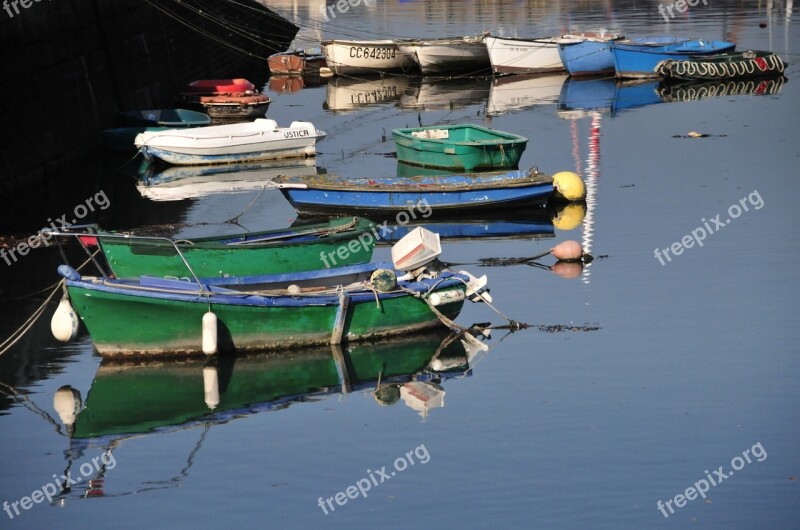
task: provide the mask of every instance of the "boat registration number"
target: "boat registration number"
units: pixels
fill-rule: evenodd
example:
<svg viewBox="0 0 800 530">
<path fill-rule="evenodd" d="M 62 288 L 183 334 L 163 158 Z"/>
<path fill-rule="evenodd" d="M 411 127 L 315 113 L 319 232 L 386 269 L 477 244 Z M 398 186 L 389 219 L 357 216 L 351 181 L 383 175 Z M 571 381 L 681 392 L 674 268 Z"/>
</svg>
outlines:
<svg viewBox="0 0 800 530">
<path fill-rule="evenodd" d="M 350 47 L 350 58 L 393 59 L 396 57 L 396 49 L 383 47 L 379 48 L 363 47 Z"/>
<path fill-rule="evenodd" d="M 309 136 L 309 131 L 307 130 L 291 130 L 289 131 L 285 131 L 284 133 L 284 137 L 288 139 L 289 138 L 296 138 L 305 137 Z"/>
</svg>

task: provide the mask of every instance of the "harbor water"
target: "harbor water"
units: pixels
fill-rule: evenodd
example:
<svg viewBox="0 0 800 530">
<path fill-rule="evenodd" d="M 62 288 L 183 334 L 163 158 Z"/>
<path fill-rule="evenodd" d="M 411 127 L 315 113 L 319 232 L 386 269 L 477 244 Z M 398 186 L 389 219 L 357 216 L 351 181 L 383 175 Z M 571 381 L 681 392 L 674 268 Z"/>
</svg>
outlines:
<svg viewBox="0 0 800 530">
<path fill-rule="evenodd" d="M 262 90 L 273 99 L 267 115 L 284 127 L 294 120 L 311 121 L 328 136 L 317 145 L 316 171 L 354 177 L 391 176 L 415 170 L 398 166 L 391 129 L 470 122 L 529 138 L 519 167 L 578 172 L 587 185 L 587 204 L 559 211 L 501 212 L 426 225 L 444 231 L 442 260 L 487 277 L 498 314 L 484 304 L 466 304 L 459 324 L 525 322 L 527 330 L 493 330 L 483 349 L 436 332 L 361 345 L 261 353 L 217 361 L 101 361 L 86 331 L 65 345 L 50 336 L 51 304 L 22 340 L 0 357 L 0 528 L 76 528 L 99 524 L 119 528 L 349 528 L 370 525 L 392 528 L 794 528 L 800 516 L 800 375 L 797 217 L 800 95 L 800 22 L 791 2 L 701 1 L 670 11 L 655 2 L 421 2 L 365 0 L 333 13 L 320 2 L 266 2 L 302 28 L 299 47 L 330 37 L 365 39 L 479 34 L 528 37 L 601 30 L 633 36 L 666 35 L 735 41 L 738 49 L 773 50 L 787 62 L 786 78 L 668 86 L 657 81 L 630 83 L 552 75 L 436 79 L 389 75 L 377 78 L 267 79 Z M 98 177 L 64 194 L 63 205 L 33 223 L 46 227 L 53 219 L 101 223 L 103 227 L 186 238 L 279 228 L 303 221 L 278 191 L 264 186 L 275 168 L 257 164 L 216 175 L 170 169 L 142 174 L 139 161 L 101 155 L 78 169 Z M 56 282 L 57 253 L 43 250 L 0 262 L 2 338 L 21 326 L 44 299 L 30 294 Z M 554 275 L 552 256 L 531 263 L 524 260 L 572 238 L 596 258 L 580 270 Z M 313 171 L 314 160 L 279 171 Z M 390 245 L 380 244 L 374 257 L 390 259 Z"/>
</svg>

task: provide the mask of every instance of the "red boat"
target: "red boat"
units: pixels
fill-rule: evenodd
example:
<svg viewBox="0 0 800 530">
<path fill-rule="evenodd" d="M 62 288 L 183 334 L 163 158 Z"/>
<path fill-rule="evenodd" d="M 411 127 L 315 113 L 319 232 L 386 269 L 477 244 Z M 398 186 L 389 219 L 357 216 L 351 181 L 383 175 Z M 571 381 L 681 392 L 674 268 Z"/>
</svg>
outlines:
<svg viewBox="0 0 800 530">
<path fill-rule="evenodd" d="M 236 78 L 232 79 L 199 80 L 191 83 L 178 94 L 176 101 L 181 105 L 204 111 L 214 119 L 242 119 L 263 117 L 266 112 L 271 101 L 269 97 L 255 91 L 255 85 L 245 79 Z"/>
<path fill-rule="evenodd" d="M 232 79 L 197 80 L 186 86 L 182 92 L 187 93 L 195 93 L 211 95 L 226 93 L 237 93 L 253 91 L 256 87 L 246 79 L 240 78 Z"/>
</svg>

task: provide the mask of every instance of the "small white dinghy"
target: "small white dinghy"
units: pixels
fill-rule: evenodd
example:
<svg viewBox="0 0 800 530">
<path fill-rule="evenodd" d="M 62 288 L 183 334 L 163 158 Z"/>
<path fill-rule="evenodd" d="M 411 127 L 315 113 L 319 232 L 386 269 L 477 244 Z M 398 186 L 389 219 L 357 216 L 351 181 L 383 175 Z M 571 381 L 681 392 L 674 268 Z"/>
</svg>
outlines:
<svg viewBox="0 0 800 530">
<path fill-rule="evenodd" d="M 136 147 L 140 149 L 147 159 L 159 159 L 173 165 L 214 164 L 315 156 L 316 152 L 315 142 L 324 138 L 325 133 L 316 129 L 312 123 L 296 121 L 286 128 L 279 128 L 275 120 L 260 118 L 252 122 L 247 122 L 195 128 L 188 130 L 175 129 L 140 133 L 135 140 Z"/>
</svg>

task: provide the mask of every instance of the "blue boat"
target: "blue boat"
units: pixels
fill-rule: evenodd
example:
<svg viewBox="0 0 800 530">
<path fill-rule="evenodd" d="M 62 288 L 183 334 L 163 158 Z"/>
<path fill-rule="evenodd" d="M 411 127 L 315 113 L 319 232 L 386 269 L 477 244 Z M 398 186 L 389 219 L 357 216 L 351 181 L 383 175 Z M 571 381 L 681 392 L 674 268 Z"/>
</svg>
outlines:
<svg viewBox="0 0 800 530">
<path fill-rule="evenodd" d="M 574 76 L 597 75 L 608 74 L 615 72 L 612 42 L 624 39 L 624 36 L 616 35 L 599 35 L 595 36 L 579 35 L 563 35 L 557 42 L 559 54 L 563 64 L 570 75 Z"/>
<path fill-rule="evenodd" d="M 300 213 L 360 212 L 365 215 L 409 211 L 425 214 L 426 209 L 439 214 L 448 214 L 543 204 L 554 194 L 552 178 L 532 169 L 528 171 L 520 170 L 437 176 L 347 178 L 330 175 L 299 177 L 280 176 L 272 180 L 290 202 Z"/>
<path fill-rule="evenodd" d="M 709 41 L 701 39 L 684 39 L 669 37 L 645 37 L 647 38 L 628 39 L 617 41 L 612 41 L 612 47 L 617 78 L 644 78 L 657 77 L 656 67 L 659 62 L 670 59 L 680 61 L 692 56 L 717 54 L 723 52 L 732 51 L 735 47 L 735 43 L 724 41 Z"/>
</svg>

